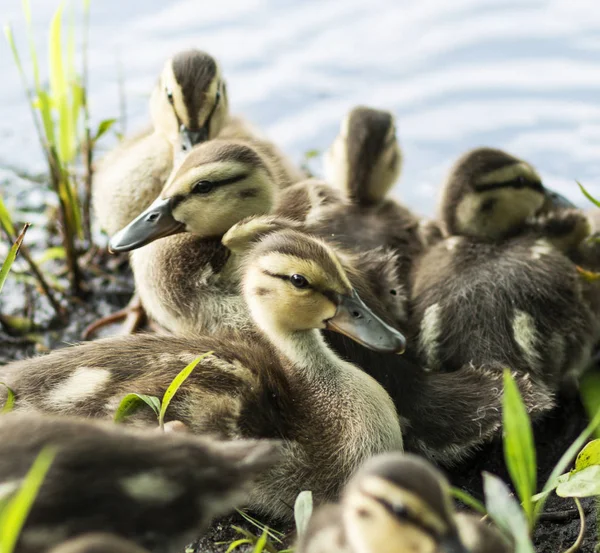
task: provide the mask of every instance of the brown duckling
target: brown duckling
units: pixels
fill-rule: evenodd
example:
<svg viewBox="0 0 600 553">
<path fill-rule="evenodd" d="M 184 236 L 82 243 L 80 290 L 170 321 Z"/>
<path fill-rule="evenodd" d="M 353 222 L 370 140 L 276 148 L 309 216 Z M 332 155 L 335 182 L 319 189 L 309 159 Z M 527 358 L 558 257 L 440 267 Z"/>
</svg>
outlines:
<svg viewBox="0 0 600 553">
<path fill-rule="evenodd" d="M 587 364 L 599 324 L 584 297 L 585 284 L 578 274 L 574 265 L 564 254 L 579 244 L 589 232 L 588 220 L 577 209 L 554 211 L 535 217 L 545 202 L 546 192 L 537 173 L 530 165 L 498 150 L 481 149 L 463 156 L 453 168 L 443 192 L 439 217 L 449 237 L 429 249 L 420 259 L 415 269 L 412 305 L 415 325 L 420 327 L 419 345 L 425 364 L 432 369 L 454 370 L 471 363 L 478 367 L 503 366 L 532 376 L 539 386 L 546 385 L 551 392 L 567 377 L 578 372 Z"/>
<path fill-rule="evenodd" d="M 414 258 L 420 254 L 428 243 L 436 241 L 440 236 L 437 226 L 423 220 L 408 209 L 387 196 L 401 169 L 402 155 L 396 136 L 395 122 L 392 113 L 360 106 L 353 109 L 342 123 L 340 132 L 325 156 L 328 180 L 334 185 L 335 192 L 328 190 L 324 183 L 307 182 L 295 185 L 281 194 L 275 213 L 303 221 L 308 231 L 318 235 L 333 244 L 361 254 L 372 252 L 378 257 L 388 257 L 395 270 L 374 282 L 389 313 L 398 324 L 407 324 L 410 271 Z"/>
<path fill-rule="evenodd" d="M 403 448 L 398 416 L 390 397 L 376 381 L 353 365 L 336 356 L 326 345 L 318 329 L 328 328 L 346 335 L 367 347 L 383 352 L 403 352 L 405 345 L 404 337 L 373 314 L 355 292 L 333 251 L 321 241 L 290 229 L 271 233 L 253 242 L 244 230 L 249 247 L 242 270 L 242 292 L 259 332 L 224 331 L 214 336 L 199 336 L 193 339 L 146 335 L 110 338 L 60 350 L 46 356 L 13 363 L 3 369 L 3 378 L 16 393 L 16 409 L 35 410 L 91 417 L 110 417 L 125 394 L 134 392 L 161 397 L 180 370 L 200 354 L 211 351 L 216 353 L 203 359 L 170 402 L 166 420 L 179 420 L 194 433 L 208 433 L 223 438 L 275 438 L 283 440 L 283 460 L 260 480 L 248 500 L 251 507 L 271 515 L 289 519 L 295 496 L 303 489 L 312 489 L 318 503 L 335 497 L 340 487 L 362 462 L 374 454 Z M 153 424 L 153 412 L 141 410 L 131 416 L 132 423 Z M 235 241 L 235 232 L 230 230 L 229 239 Z"/>
<path fill-rule="evenodd" d="M 44 551 L 70 538 L 91 532 L 109 532 L 153 551 L 180 551 L 206 528 L 213 517 L 227 513 L 243 503 L 253 481 L 278 461 L 278 448 L 275 442 L 238 440 L 234 442 L 220 442 L 207 438 L 178 433 L 162 434 L 156 431 L 120 426 L 105 422 L 27 413 L 11 413 L 0 417 L 0 483 L 18 485 L 41 450 L 46 447 L 55 448 L 55 456 L 30 512 L 17 545 L 17 553 Z"/>
<path fill-rule="evenodd" d="M 237 262 L 221 242 L 222 236 L 236 223 L 246 217 L 270 212 L 279 190 L 292 182 L 294 175 L 287 170 L 282 157 L 275 154 L 266 142 L 215 139 L 195 147 L 171 176 L 160 196 L 151 206 L 111 239 L 110 249 L 117 252 L 134 250 L 131 257 L 137 292 L 145 309 L 152 319 L 167 330 L 180 335 L 213 331 L 222 326 L 241 329 L 250 327 L 248 317 L 239 318 L 238 312 L 245 312 L 238 288 L 238 278 L 234 275 Z"/>
<path fill-rule="evenodd" d="M 215 137 L 227 123 L 242 127 L 238 122 L 229 118 L 226 87 L 219 65 L 213 57 L 204 52 L 193 49 L 180 52 L 167 61 L 150 97 L 150 106 L 153 128 L 121 144 L 101 161 L 95 171 L 93 185 L 93 203 L 96 217 L 103 229 L 111 236 L 127 224 L 152 203 L 159 194 L 173 168 L 174 161 L 196 144 Z"/>
<path fill-rule="evenodd" d="M 457 515 L 454 510 L 448 483 L 439 471 L 427 462 L 417 456 L 390 453 L 378 456 L 368 461 L 350 481 L 344 491 L 339 505 L 327 505 L 316 511 L 309 523 L 307 530 L 300 539 L 297 548 L 298 553 L 510 553 L 515 549 L 507 539 L 496 530 L 470 515 Z"/>
</svg>

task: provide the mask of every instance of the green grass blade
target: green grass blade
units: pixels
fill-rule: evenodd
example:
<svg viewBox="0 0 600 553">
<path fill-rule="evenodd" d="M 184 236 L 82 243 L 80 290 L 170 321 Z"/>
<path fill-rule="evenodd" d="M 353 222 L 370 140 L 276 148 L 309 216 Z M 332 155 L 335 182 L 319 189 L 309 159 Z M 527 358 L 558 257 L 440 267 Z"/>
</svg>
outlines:
<svg viewBox="0 0 600 553">
<path fill-rule="evenodd" d="M 200 361 L 201 361 L 206 357 L 214 353 L 211 351 L 198 357 L 185 367 L 173 380 L 165 392 L 161 403 L 161 407 L 159 417 L 159 424 L 161 428 L 164 428 L 164 418 L 168 407 L 172 399 L 180 387 L 190 375 Z"/>
<path fill-rule="evenodd" d="M 260 537 L 256 543 L 253 550 L 253 553 L 262 553 L 267 543 L 268 533 L 268 529 L 265 529 Z"/>
<path fill-rule="evenodd" d="M 5 205 L 1 197 L 0 198 L 0 226 L 8 233 L 10 238 L 14 237 L 16 235 L 16 231 L 11 218 L 10 214 Z"/>
<path fill-rule="evenodd" d="M 566 470 L 588 439 L 600 425 L 600 411 L 598 411 L 587 426 L 561 457 L 551 473 L 542 490 L 540 497 L 535 506 L 535 519 L 539 518 L 549 494 L 558 484 L 558 479 Z"/>
<path fill-rule="evenodd" d="M 114 422 L 118 423 L 123 421 L 137 411 L 142 406 L 145 404 L 149 406 L 155 413 L 158 418 L 160 410 L 160 400 L 156 397 L 143 394 L 131 393 L 123 397 L 114 415 Z"/>
<path fill-rule="evenodd" d="M 475 511 L 485 516 L 488 513 L 483 503 L 478 500 L 471 495 L 467 492 L 456 487 L 452 487 L 451 492 L 452 496 L 462 502 L 470 508 Z"/>
<path fill-rule="evenodd" d="M 489 515 L 504 533 L 513 537 L 515 542 L 515 553 L 535 553 L 529 535 L 529 528 L 524 513 L 516 500 L 512 497 L 508 488 L 501 479 L 494 475 L 483 472 L 484 488 L 484 492 L 486 499 L 486 504 Z"/>
<path fill-rule="evenodd" d="M 15 402 L 15 394 L 13 390 L 9 386 L 3 382 L 0 382 L 0 385 L 6 388 L 7 392 L 7 398 L 4 404 L 0 410 L 1 414 L 7 413 L 13 410 Z"/>
<path fill-rule="evenodd" d="M 101 137 L 113 127 L 117 120 L 115 117 L 110 119 L 106 119 L 100 122 L 98 126 L 97 130 L 92 140 L 95 144 Z"/>
<path fill-rule="evenodd" d="M 253 542 L 249 539 L 245 538 L 241 539 L 239 539 L 232 542 L 229 546 L 226 551 L 226 553 L 230 553 L 239 547 L 243 545 L 252 545 Z"/>
<path fill-rule="evenodd" d="M 23 0 L 22 2 L 23 10 L 26 22 L 28 42 L 29 43 L 30 57 L 32 62 L 34 79 L 34 85 L 36 90 L 41 90 L 41 85 L 38 58 L 33 35 L 32 24 L 32 18 L 29 0 Z"/>
<path fill-rule="evenodd" d="M 294 507 L 294 516 L 296 527 L 296 532 L 299 537 L 305 533 L 313 512 L 313 499 L 311 491 L 306 490 L 301 492 L 297 496 Z"/>
<path fill-rule="evenodd" d="M 579 181 L 576 181 L 581 191 L 588 200 L 595 205 L 595 206 L 600 207 L 600 201 L 594 198 L 583 186 Z"/>
<path fill-rule="evenodd" d="M 67 87 L 67 78 L 64 65 L 63 56 L 62 29 L 62 19 L 64 4 L 61 2 L 53 15 L 50 27 L 49 39 L 50 90 L 54 106 L 58 113 L 58 126 L 59 130 L 58 151 L 59 157 L 65 166 L 68 159 L 69 141 L 69 118 Z"/>
<path fill-rule="evenodd" d="M 245 520 L 257 528 L 262 531 L 268 529 L 270 538 L 279 543 L 283 543 L 281 538 L 285 537 L 285 534 L 274 529 L 269 529 L 269 527 L 265 524 L 250 515 L 246 512 L 240 509 L 236 509 L 237 513 L 242 516 Z"/>
<path fill-rule="evenodd" d="M 1 292 L 9 273 L 10 269 L 16 258 L 26 233 L 26 232 L 30 225 L 26 224 L 10 249 L 7 257 L 2 266 L 0 270 L 0 292 Z"/>
<path fill-rule="evenodd" d="M 591 370 L 583 375 L 580 382 L 580 391 L 582 402 L 590 419 L 593 419 L 596 413 L 600 412 L 600 372 Z M 595 430 L 594 435 L 598 438 L 600 438 L 600 427 Z"/>
<path fill-rule="evenodd" d="M 535 492 L 537 475 L 536 454 L 531 423 L 517 386 L 509 370 L 507 368 L 504 372 L 503 417 L 503 441 L 505 461 L 510 475 L 529 522 L 531 528 L 533 528 L 534 516 L 532 497 Z"/>
<path fill-rule="evenodd" d="M 41 451 L 28 472 L 19 490 L 16 494 L 5 506 L 0 515 L 0 550 L 3 553 L 12 553 L 30 510 L 41 486 L 56 454 L 55 450 L 51 448 L 46 448 Z"/>
</svg>

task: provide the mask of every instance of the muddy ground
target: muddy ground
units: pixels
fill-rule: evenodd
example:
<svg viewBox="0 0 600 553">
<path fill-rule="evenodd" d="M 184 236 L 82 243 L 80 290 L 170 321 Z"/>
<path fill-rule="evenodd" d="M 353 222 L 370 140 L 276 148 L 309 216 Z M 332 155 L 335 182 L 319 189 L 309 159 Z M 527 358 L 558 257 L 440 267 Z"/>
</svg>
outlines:
<svg viewBox="0 0 600 553">
<path fill-rule="evenodd" d="M 98 250 L 95 254 L 86 256 L 85 271 L 87 293 L 81 300 L 69 300 L 70 321 L 65 325 L 56 319 L 46 298 L 40 295 L 35 285 L 22 281 L 18 273 L 27 271 L 21 260 L 12 277 L 7 283 L 0 297 L 0 364 L 50 350 L 80 341 L 82 332 L 89 323 L 126 305 L 133 291 L 133 282 L 126 256 L 117 257 L 108 255 L 104 250 Z M 544 482 L 559 458 L 586 425 L 587 417 L 577 397 L 564 397 L 557 408 L 543 421 L 535 426 L 540 485 Z M 553 496 L 547 505 L 547 511 L 560 514 L 541 522 L 535 534 L 536 551 L 540 553 L 556 553 L 566 550 L 575 542 L 579 529 L 579 521 L 572 502 Z M 451 482 L 481 499 L 481 472 L 485 470 L 498 475 L 507 481 L 508 477 L 503 461 L 502 444 L 499 439 L 482 450 L 472 459 L 448 472 Z M 237 514 L 216 522 L 205 536 L 192 548 L 199 553 L 224 552 L 232 541 L 241 537 L 231 526 L 237 525 L 259 535 L 260 531 Z M 582 553 L 592 553 L 599 542 L 595 500 L 583 500 L 587 526 Z M 57 245 L 56 239 L 49 239 L 45 230 L 34 226 L 26 241 L 38 256 L 49 246 Z M 35 206 L 26 219 L 42 221 L 40 212 L 45 204 L 44 196 L 31 196 L 29 187 L 21 184 L 18 200 Z M 11 328 L 9 317 L 31 319 L 33 326 L 25 336 Z M 48 274 L 57 274 L 60 265 L 54 262 L 44 266 Z M 275 528 L 289 535 L 287 546 L 292 541 L 290 528 L 273 524 Z M 118 329 L 112 326 L 107 332 L 114 332 Z M 29 182 L 34 187 L 39 187 L 37 183 Z M 64 277 L 60 282 L 66 284 Z M 283 543 L 278 549 L 284 549 Z"/>
</svg>

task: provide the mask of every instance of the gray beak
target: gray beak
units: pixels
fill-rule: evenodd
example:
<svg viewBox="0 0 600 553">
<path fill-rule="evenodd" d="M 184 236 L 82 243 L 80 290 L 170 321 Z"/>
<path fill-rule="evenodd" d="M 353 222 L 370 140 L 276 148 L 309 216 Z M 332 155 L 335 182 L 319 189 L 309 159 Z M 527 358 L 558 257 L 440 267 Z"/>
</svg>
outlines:
<svg viewBox="0 0 600 553">
<path fill-rule="evenodd" d="M 208 140 L 208 125 L 206 125 L 197 131 L 193 131 L 181 124 L 180 130 L 180 134 L 182 146 L 182 150 L 189 151 L 196 145 L 207 140 Z"/>
<path fill-rule="evenodd" d="M 543 209 L 545 212 L 550 211 L 563 209 L 576 208 L 576 207 L 572 202 L 562 195 L 558 193 L 546 188 L 545 193 L 546 198 Z"/>
<path fill-rule="evenodd" d="M 111 238 L 109 245 L 109 250 L 114 253 L 119 252 L 127 252 L 141 247 L 157 239 L 184 231 L 185 225 L 175 220 L 172 214 L 172 209 L 171 200 L 158 198 L 155 202 L 130 223 Z"/>
<path fill-rule="evenodd" d="M 365 305 L 357 293 L 353 291 L 351 296 L 342 296 L 335 315 L 326 322 L 326 328 L 345 335 L 364 346 L 375 351 L 387 353 L 404 353 L 406 346 L 406 340 L 403 335 L 380 319 Z"/>
</svg>

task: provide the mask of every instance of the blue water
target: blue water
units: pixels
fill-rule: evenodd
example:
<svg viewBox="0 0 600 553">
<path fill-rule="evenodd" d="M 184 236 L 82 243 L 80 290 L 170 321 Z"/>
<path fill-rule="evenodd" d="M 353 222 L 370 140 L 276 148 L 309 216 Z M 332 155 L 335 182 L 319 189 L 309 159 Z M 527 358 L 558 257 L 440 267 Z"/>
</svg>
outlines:
<svg viewBox="0 0 600 553">
<path fill-rule="evenodd" d="M 398 135 L 405 153 L 405 167 L 394 194 L 421 213 L 433 214 L 438 187 L 452 161 L 466 149 L 480 145 L 500 146 L 536 165 L 546 183 L 584 206 L 574 180 L 578 179 L 600 196 L 600 6 L 596 0 L 367 0 L 198 0 L 158 1 L 92 0 L 90 62 L 92 115 L 95 121 L 119 115 L 118 67 L 121 63 L 125 77 L 128 131 L 134 131 L 148 122 L 148 95 L 165 59 L 178 49 L 196 45 L 220 59 L 229 85 L 233 111 L 245 115 L 298 161 L 306 149 L 325 149 L 335 135 L 344 113 L 356 103 L 391 109 L 398 118 Z M 44 168 L 18 76 L 5 43 L 0 44 L 0 165 L 35 172 Z M 34 30 L 44 51 L 49 20 L 57 3 L 53 0 L 33 0 Z M 21 48 L 26 46 L 22 13 L 19 0 L 3 0 L 2 20 L 11 20 Z"/>
</svg>

